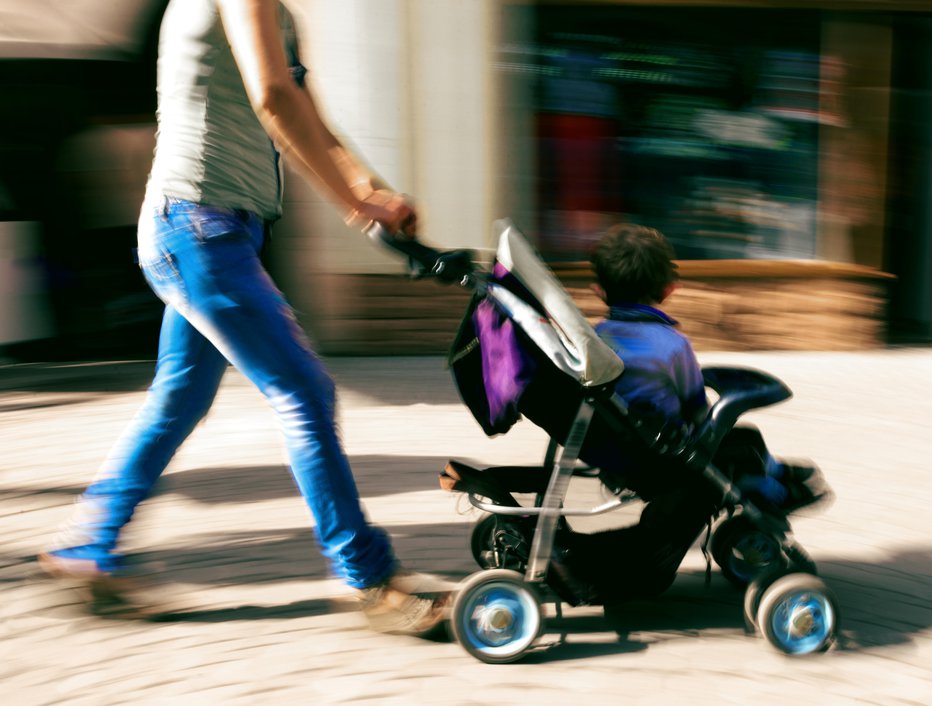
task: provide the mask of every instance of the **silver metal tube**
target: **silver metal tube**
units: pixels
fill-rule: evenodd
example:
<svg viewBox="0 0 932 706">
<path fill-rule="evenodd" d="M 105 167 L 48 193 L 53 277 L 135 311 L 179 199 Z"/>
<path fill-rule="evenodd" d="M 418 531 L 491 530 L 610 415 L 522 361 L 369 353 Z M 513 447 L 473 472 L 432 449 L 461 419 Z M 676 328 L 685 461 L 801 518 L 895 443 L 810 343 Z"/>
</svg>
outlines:
<svg viewBox="0 0 932 706">
<path fill-rule="evenodd" d="M 584 440 L 594 413 L 594 404 L 588 399 L 582 402 L 570 429 L 567 440 L 554 467 L 547 489 L 540 507 L 525 578 L 529 582 L 542 582 L 546 576 L 553 547 L 553 542 L 558 522 L 562 514 L 562 505 Z"/>
<path fill-rule="evenodd" d="M 499 505 L 478 500 L 476 496 L 469 494 L 469 501 L 475 507 L 488 513 L 511 516 L 540 516 L 542 508 L 536 507 L 514 507 Z M 559 515 L 564 516 L 594 516 L 612 511 L 635 499 L 635 496 L 627 496 L 613 499 L 603 504 L 590 508 L 561 508 Z"/>
</svg>

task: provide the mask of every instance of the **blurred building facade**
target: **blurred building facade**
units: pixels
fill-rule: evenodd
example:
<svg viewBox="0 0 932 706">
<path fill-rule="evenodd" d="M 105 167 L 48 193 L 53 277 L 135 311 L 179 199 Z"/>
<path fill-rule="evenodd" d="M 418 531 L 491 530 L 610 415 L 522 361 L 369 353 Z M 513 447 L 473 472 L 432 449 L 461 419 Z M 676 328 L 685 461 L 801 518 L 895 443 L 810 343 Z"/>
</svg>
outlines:
<svg viewBox="0 0 932 706">
<path fill-rule="evenodd" d="M 844 349 L 881 345 L 890 340 L 930 340 L 932 236 L 925 212 L 924 184 L 930 168 L 927 128 L 932 90 L 925 69 L 931 2 L 848 1 L 614 2 L 450 2 L 380 3 L 401 26 L 395 38 L 371 44 L 357 32 L 358 46 L 327 49 L 333 61 L 396 43 L 400 65 L 395 63 L 398 92 L 402 97 L 394 176 L 422 201 L 427 238 L 449 246 L 490 248 L 488 222 L 509 215 L 531 237 L 589 315 L 600 316 L 603 307 L 588 291 L 587 250 L 608 224 L 628 219 L 663 229 L 676 247 L 685 284 L 668 305 L 700 347 Z M 463 300 L 451 292 L 438 301 L 436 287 L 401 284 L 387 271 L 362 262 L 355 246 L 348 258 L 329 261 L 317 303 L 328 302 L 313 317 L 323 349 L 338 352 L 418 350 L 453 328 Z M 327 104 L 339 106 L 348 82 L 331 70 L 319 72 Z M 373 130 L 372 113 L 350 100 L 342 105 L 363 120 L 350 135 Z M 339 12 L 358 17 L 366 2 L 344 4 Z M 311 33 L 331 24 L 311 21 Z"/>
<path fill-rule="evenodd" d="M 167 0 L 127 0 L 116 3 L 99 0 L 0 0 L 0 295 L 0 358 L 37 359 L 152 354 L 161 308 L 144 286 L 133 259 L 135 227 L 154 144 L 155 61 L 158 26 Z"/>
<path fill-rule="evenodd" d="M 932 341 L 932 214 L 927 207 L 932 168 L 932 0 L 785 0 L 525 2 L 489 0 L 306 0 L 301 18 L 307 63 L 329 118 L 393 185 L 418 196 L 426 240 L 441 247 L 471 247 L 490 258 L 492 220 L 508 215 L 529 235 L 590 316 L 601 315 L 601 305 L 588 292 L 587 250 L 607 225 L 626 219 L 658 227 L 672 240 L 682 264 L 683 286 L 668 306 L 701 348 L 861 348 L 897 341 Z M 97 100 L 60 141 L 47 177 L 74 200 L 74 218 L 64 219 L 41 204 L 8 209 L 1 220 L 32 224 L 15 228 L 19 255 L 7 255 L 36 309 L 47 294 L 51 316 L 28 337 L 72 341 L 69 350 L 100 348 L 135 324 L 143 347 L 154 344 L 157 309 L 126 257 L 152 146 L 151 108 L 141 101 L 131 110 L 101 109 Z M 442 352 L 455 331 L 468 294 L 430 283 L 405 281 L 400 262 L 372 247 L 295 175 L 288 180 L 286 214 L 275 230 L 272 269 L 322 351 L 331 355 Z M 22 321 L 31 319 L 15 293 L 3 291 L 4 307 Z M 152 55 L 143 51 L 134 60 L 145 88 Z M 16 342 L 14 334 L 0 332 L 0 346 Z M 87 108 L 86 97 L 67 97 Z M 83 290 L 75 282 L 97 282 Z"/>
</svg>

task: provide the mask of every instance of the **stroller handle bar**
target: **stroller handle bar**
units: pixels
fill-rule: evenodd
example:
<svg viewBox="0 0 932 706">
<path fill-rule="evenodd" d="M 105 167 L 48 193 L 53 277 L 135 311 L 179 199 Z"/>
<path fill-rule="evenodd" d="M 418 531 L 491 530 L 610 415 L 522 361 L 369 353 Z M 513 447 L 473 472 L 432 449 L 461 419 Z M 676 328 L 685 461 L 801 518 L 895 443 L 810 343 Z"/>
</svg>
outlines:
<svg viewBox="0 0 932 706">
<path fill-rule="evenodd" d="M 438 250 L 428 246 L 413 238 L 401 237 L 392 233 L 382 222 L 374 221 L 364 229 L 365 234 L 374 242 L 395 252 L 407 256 L 409 272 L 415 278 L 433 277 L 445 283 L 455 283 L 465 288 L 472 289 L 478 285 L 481 273 L 477 271 L 474 261 L 474 253 L 469 250 Z"/>
</svg>

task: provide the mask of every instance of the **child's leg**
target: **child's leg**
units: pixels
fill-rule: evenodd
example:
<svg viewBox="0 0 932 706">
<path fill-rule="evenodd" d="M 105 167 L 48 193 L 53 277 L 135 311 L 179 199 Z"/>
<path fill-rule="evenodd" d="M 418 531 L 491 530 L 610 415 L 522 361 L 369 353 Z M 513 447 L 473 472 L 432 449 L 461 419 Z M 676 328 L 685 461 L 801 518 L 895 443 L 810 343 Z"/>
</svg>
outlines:
<svg viewBox="0 0 932 706">
<path fill-rule="evenodd" d="M 720 493 L 704 479 L 696 478 L 676 488 L 656 496 L 646 504 L 636 525 L 585 535 L 576 535 L 568 567 L 574 577 L 592 585 L 602 601 L 609 604 L 617 604 L 628 600 L 660 595 L 673 583 L 679 567 L 688 551 L 716 511 Z"/>
<path fill-rule="evenodd" d="M 797 466 L 786 463 L 774 457 L 768 450 L 761 434 L 754 426 L 743 426 L 732 429 L 723 440 L 713 462 L 730 476 L 740 489 L 756 502 L 762 503 L 787 514 L 811 505 L 831 495 L 821 475 L 813 465 Z"/>
<path fill-rule="evenodd" d="M 785 466 L 771 455 L 759 430 L 747 424 L 734 428 L 725 436 L 713 461 L 717 467 L 731 477 L 742 491 L 776 506 L 781 506 L 788 500 L 789 492 L 783 481 Z"/>
</svg>

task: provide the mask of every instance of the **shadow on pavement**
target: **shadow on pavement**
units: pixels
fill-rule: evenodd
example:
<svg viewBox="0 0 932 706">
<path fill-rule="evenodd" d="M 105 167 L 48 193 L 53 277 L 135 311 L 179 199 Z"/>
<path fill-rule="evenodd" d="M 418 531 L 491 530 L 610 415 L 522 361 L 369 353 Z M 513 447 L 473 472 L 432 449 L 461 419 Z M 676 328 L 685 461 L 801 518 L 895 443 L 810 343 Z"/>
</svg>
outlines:
<svg viewBox="0 0 932 706">
<path fill-rule="evenodd" d="M 932 547 L 900 549 L 877 561 L 858 561 L 849 557 L 818 557 L 819 571 L 837 597 L 841 614 L 842 650 L 852 651 L 907 644 L 918 634 L 932 629 Z M 309 526 L 276 530 L 198 532 L 187 545 L 170 549 L 146 548 L 133 559 L 141 575 L 165 587 L 175 583 L 197 586 L 243 585 L 327 579 L 330 573 Z M 550 623 L 549 633 L 621 632 L 621 641 L 611 636 L 612 644 L 567 642 L 528 659 L 574 659 L 604 651 L 643 649 L 628 638 L 633 633 L 658 633 L 674 639 L 716 629 L 737 630 L 742 629 L 742 595 L 716 573 L 710 587 L 705 589 L 702 572 L 682 572 L 671 589 L 657 600 L 632 602 L 619 609 L 610 625 L 599 616 L 578 616 L 570 609 L 562 620 Z M 180 495 L 201 503 L 241 502 L 244 526 L 249 522 L 249 502 L 299 496 L 284 465 L 247 468 L 203 468 L 166 475 L 160 493 Z M 396 552 L 407 568 L 458 580 L 476 570 L 468 546 L 473 524 L 459 520 L 447 523 L 426 523 L 389 526 Z M 436 476 L 445 458 L 362 456 L 352 459 L 363 498 L 436 488 Z M 292 603 L 268 607 L 245 606 L 184 618 L 194 620 L 258 620 L 330 611 L 297 595 Z M 0 554 L 0 583 L 9 586 L 30 580 L 22 568 L 33 559 Z M 61 486 L 39 489 L 4 488 L 2 495 L 63 495 L 62 504 L 83 488 Z M 203 597 L 209 602 L 209 587 Z"/>
<path fill-rule="evenodd" d="M 306 527 L 272 530 L 226 532 L 214 534 L 198 534 L 198 544 L 168 549 L 143 550 L 131 557 L 130 569 L 148 583 L 155 585 L 176 583 L 207 586 L 244 585 L 293 581 L 323 580 L 331 577 L 329 567 L 322 556 L 310 524 Z M 406 569 L 428 573 L 447 579 L 458 580 L 473 569 L 472 558 L 468 550 L 470 526 L 462 523 L 424 524 L 389 528 L 396 554 Z"/>
<path fill-rule="evenodd" d="M 207 467 L 166 473 L 157 483 L 152 496 L 178 495 L 204 505 L 216 505 L 267 501 L 300 496 L 288 466 L 284 464 L 232 467 Z M 444 457 L 366 455 L 349 457 L 350 463 L 362 499 L 393 495 L 398 493 L 439 490 L 438 475 L 449 459 Z M 0 498 L 10 500 L 29 496 L 62 495 L 69 502 L 85 490 L 85 484 L 30 487 L 7 485 L 0 489 Z"/>
<path fill-rule="evenodd" d="M 246 501 L 260 501 L 297 496 L 298 492 L 289 469 L 285 464 L 264 466 L 234 467 L 207 467 L 168 473 L 158 482 L 157 495 L 178 494 L 203 504 L 236 503 Z M 378 497 L 413 491 L 435 490 L 439 488 L 437 477 L 448 461 L 447 457 L 356 455 L 349 459 L 361 497 Z"/>
<path fill-rule="evenodd" d="M 296 601 L 286 604 L 266 606 L 246 605 L 216 609 L 185 610 L 176 612 L 157 613 L 147 618 L 147 622 L 164 623 L 186 622 L 207 623 L 221 623 L 229 621 L 238 621 L 269 620 L 320 616 L 335 612 L 335 602 L 324 599 L 310 599 Z"/>
<path fill-rule="evenodd" d="M 0 393 L 16 391 L 29 392 L 106 393 L 145 390 L 153 377 L 155 365 L 154 361 L 108 361 L 87 363 L 37 363 L 0 366 Z"/>
<path fill-rule="evenodd" d="M 328 358 L 323 363 L 340 389 L 356 392 L 388 405 L 431 404 L 458 404 L 460 399 L 443 356 L 416 357 Z M 58 362 L 0 365 L 0 394 L 12 392 L 60 393 L 105 393 L 139 391 L 147 388 L 155 372 L 155 360 L 135 361 Z"/>
<path fill-rule="evenodd" d="M 563 618 L 548 620 L 545 643 L 562 634 L 570 637 L 545 650 L 528 655 L 529 660 L 577 659 L 592 655 L 643 650 L 653 641 L 703 636 L 709 630 L 743 631 L 742 594 L 716 573 L 707 589 L 703 571 L 681 572 L 672 588 L 658 599 L 633 601 L 614 609 L 607 620 L 600 614 L 574 615 L 574 609 L 565 607 Z M 835 560 L 819 561 L 822 575 L 837 596 L 841 617 L 841 650 L 852 651 L 911 643 L 913 635 L 932 629 L 932 608 L 927 597 L 932 594 L 932 577 L 928 573 L 932 549 L 897 553 L 877 564 Z M 296 531 L 292 536 L 271 539 L 244 532 L 232 542 L 212 543 L 199 549 L 147 553 L 139 557 L 143 564 L 161 564 L 164 580 L 208 584 L 324 578 L 329 574 L 313 543 L 310 531 Z M 469 525 L 434 524 L 406 527 L 404 533 L 392 532 L 396 551 L 403 560 L 413 559 L 411 567 L 456 581 L 476 570 L 468 553 Z M 300 600 L 294 604 L 228 613 L 231 620 L 281 617 L 278 611 L 297 611 L 308 616 L 311 606 Z M 572 635 L 613 634 L 609 642 L 574 642 Z M 649 637 L 632 639 L 634 633 L 649 633 Z M 926 574 L 915 571 L 924 566 Z M 223 619 L 219 614 L 208 619 Z"/>
<path fill-rule="evenodd" d="M 524 657 L 526 662 L 546 662 L 584 659 L 591 656 L 642 651 L 663 640 L 714 639 L 715 632 L 743 633 L 742 594 L 716 573 L 706 588 L 703 570 L 681 572 L 672 588 L 657 599 L 633 601 L 616 608 L 605 618 L 598 608 L 565 608 L 562 618 L 549 618 L 540 646 Z M 205 587 L 198 602 L 210 604 L 210 587 L 329 579 L 329 571 L 308 528 L 275 532 L 240 532 L 201 536 L 197 546 L 139 553 L 132 562 L 145 585 L 157 590 L 169 590 L 174 583 Z M 896 553 L 879 563 L 827 559 L 819 562 L 823 577 L 837 595 L 841 617 L 841 651 L 855 651 L 910 644 L 914 636 L 932 629 L 932 577 L 928 572 L 932 550 L 919 549 Z M 428 524 L 391 528 L 395 550 L 409 568 L 457 581 L 475 570 L 468 552 L 469 524 Z M 348 604 L 326 599 L 302 599 L 298 594 L 292 602 L 269 605 L 246 605 L 169 612 L 148 618 L 160 622 L 196 622 L 255 621 L 317 616 L 352 609 Z M 1 584 L 11 589 L 38 580 L 31 557 L 0 556 Z"/>
<path fill-rule="evenodd" d="M 894 553 L 884 560 L 876 563 L 826 559 L 818 561 L 820 574 L 835 593 L 840 607 L 842 629 L 847 639 L 845 649 L 854 650 L 908 643 L 911 635 L 932 628 L 932 549 L 914 548 Z"/>
<path fill-rule="evenodd" d="M 0 499 L 8 501 L 12 501 L 23 498 L 35 496 L 52 496 L 59 495 L 67 497 L 69 501 L 75 496 L 79 495 L 84 490 L 84 486 L 72 485 L 63 485 L 39 487 L 20 487 L 10 485 L 0 488 Z M 47 505 L 51 507 L 64 505 L 65 503 L 52 502 Z"/>
</svg>

